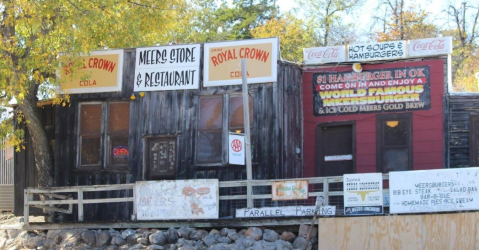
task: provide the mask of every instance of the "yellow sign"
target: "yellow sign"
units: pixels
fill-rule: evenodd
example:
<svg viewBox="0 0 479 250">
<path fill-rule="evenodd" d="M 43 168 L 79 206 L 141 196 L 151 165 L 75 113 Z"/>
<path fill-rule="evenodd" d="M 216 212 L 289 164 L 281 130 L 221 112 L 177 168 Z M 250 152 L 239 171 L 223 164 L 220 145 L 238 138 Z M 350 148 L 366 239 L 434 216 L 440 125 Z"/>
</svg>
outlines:
<svg viewBox="0 0 479 250">
<path fill-rule="evenodd" d="M 233 85 L 242 83 L 241 59 L 247 59 L 246 63 L 248 83 L 277 82 L 277 63 L 279 51 L 277 38 L 269 38 L 267 39 L 250 40 L 216 43 L 206 43 L 204 46 L 205 55 L 204 70 L 204 87 L 215 86 Z"/>
<path fill-rule="evenodd" d="M 78 93 L 116 92 L 121 91 L 122 84 L 123 58 L 123 50 L 110 50 L 106 51 L 96 51 L 87 56 L 81 56 L 81 66 L 80 70 L 73 70 L 74 62 L 63 62 L 58 74 L 61 80 L 60 91 L 64 93 L 69 93 L 71 94 Z"/>
</svg>

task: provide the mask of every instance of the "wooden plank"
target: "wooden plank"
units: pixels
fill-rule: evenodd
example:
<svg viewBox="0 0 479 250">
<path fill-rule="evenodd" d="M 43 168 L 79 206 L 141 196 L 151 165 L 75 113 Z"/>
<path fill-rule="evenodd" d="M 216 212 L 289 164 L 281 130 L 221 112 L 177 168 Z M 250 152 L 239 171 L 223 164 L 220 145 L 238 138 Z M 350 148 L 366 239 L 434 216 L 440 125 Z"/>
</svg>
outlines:
<svg viewBox="0 0 479 250">
<path fill-rule="evenodd" d="M 132 184 L 125 184 L 103 185 L 80 186 L 72 187 L 62 187 L 40 188 L 28 188 L 32 194 L 33 193 L 60 193 L 73 192 L 77 192 L 80 187 L 84 192 L 101 191 L 107 191 L 126 190 L 133 189 L 134 185 L 134 183 Z"/>
<path fill-rule="evenodd" d="M 77 202 L 78 206 L 78 221 L 80 221 L 80 222 L 84 220 L 84 215 L 83 198 L 83 192 L 80 188 L 78 191 L 78 198 Z"/>
<path fill-rule="evenodd" d="M 179 228 L 180 227 L 209 228 L 239 228 L 277 226 L 295 226 L 303 224 L 311 224 L 311 217 L 306 218 L 288 218 L 266 219 L 246 219 L 224 220 L 197 220 L 193 221 L 187 220 L 157 221 L 142 221 L 108 222 L 110 221 L 93 223 L 87 222 L 83 222 L 71 223 L 67 222 L 61 223 L 31 223 L 23 225 L 22 230 L 50 230 L 74 228 L 81 229 L 98 229 L 121 228 L 146 228 L 167 229 L 171 227 Z"/>
</svg>

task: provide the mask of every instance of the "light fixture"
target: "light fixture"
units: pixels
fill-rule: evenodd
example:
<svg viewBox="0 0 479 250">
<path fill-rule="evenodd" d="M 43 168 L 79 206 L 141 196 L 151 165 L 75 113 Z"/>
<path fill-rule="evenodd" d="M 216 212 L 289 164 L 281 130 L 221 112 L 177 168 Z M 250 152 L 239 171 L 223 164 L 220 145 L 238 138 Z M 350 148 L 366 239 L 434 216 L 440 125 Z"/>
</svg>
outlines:
<svg viewBox="0 0 479 250">
<path fill-rule="evenodd" d="M 135 100 L 136 98 L 135 94 L 133 93 L 130 97 L 131 100 Z"/>
<path fill-rule="evenodd" d="M 139 95 L 140 97 L 144 97 L 145 93 L 144 92 L 140 92 Z"/>
<path fill-rule="evenodd" d="M 360 63 L 353 63 L 352 68 L 354 72 L 358 73 L 362 72 L 362 67 Z"/>
<path fill-rule="evenodd" d="M 399 121 L 388 121 L 386 122 L 387 126 L 388 126 L 392 128 L 396 127 L 398 125 Z"/>
<path fill-rule="evenodd" d="M 243 130 L 237 130 L 234 132 L 239 133 L 243 132 L 241 131 Z"/>
</svg>

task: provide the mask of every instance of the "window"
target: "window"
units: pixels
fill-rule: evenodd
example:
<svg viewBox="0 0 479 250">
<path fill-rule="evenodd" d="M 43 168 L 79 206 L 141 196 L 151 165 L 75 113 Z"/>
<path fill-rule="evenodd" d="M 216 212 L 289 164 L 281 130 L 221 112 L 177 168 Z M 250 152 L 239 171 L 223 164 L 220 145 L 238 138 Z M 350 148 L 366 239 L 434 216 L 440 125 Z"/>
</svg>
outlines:
<svg viewBox="0 0 479 250">
<path fill-rule="evenodd" d="M 128 141 L 129 127 L 129 102 L 113 102 L 109 103 L 86 103 L 80 104 L 79 125 L 79 167 L 91 167 L 98 168 L 105 165 L 108 167 L 126 167 L 129 155 Z"/>
<path fill-rule="evenodd" d="M 196 163 L 201 164 L 205 164 L 216 163 L 223 164 L 227 162 L 227 147 L 222 146 L 228 142 L 228 132 L 244 133 L 243 101 L 241 96 L 217 95 L 219 96 L 210 96 L 200 97 L 199 102 L 199 112 L 198 129 Z M 249 96 L 249 104 L 250 124 L 252 124 L 253 110 L 253 99 Z M 225 102 L 229 105 L 224 105 Z"/>
<path fill-rule="evenodd" d="M 412 113 L 406 113 L 404 114 L 380 115 L 377 116 L 377 165 L 378 171 L 382 171 L 383 173 L 387 173 L 391 171 L 403 171 L 412 169 L 412 157 L 413 159 L 412 150 Z"/>
</svg>

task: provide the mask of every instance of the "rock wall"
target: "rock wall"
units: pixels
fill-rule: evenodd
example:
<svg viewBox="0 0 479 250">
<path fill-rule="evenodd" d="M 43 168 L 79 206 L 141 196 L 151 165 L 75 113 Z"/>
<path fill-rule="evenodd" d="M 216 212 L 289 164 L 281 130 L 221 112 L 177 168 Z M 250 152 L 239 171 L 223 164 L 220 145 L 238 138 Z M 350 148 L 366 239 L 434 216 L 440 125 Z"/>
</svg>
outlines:
<svg viewBox="0 0 479 250">
<path fill-rule="evenodd" d="M 107 230 L 70 229 L 41 231 L 3 230 L 0 233 L 0 249 L 14 250 L 19 249 L 56 249 L 60 250 L 79 249 L 98 249 L 105 250 L 142 249 L 155 250 L 160 249 L 173 250 L 286 250 L 305 249 L 307 242 L 304 230 L 300 230 L 299 236 L 291 232 L 285 231 L 281 235 L 273 230 L 256 227 L 240 230 L 224 228 L 219 231 L 214 229 L 209 232 L 203 229 L 187 228 L 183 227 L 178 229 L 171 228 L 167 230 L 149 229 L 129 229 L 118 231 L 113 229 Z M 307 249 L 317 249 L 317 237 L 314 229 Z"/>
</svg>

